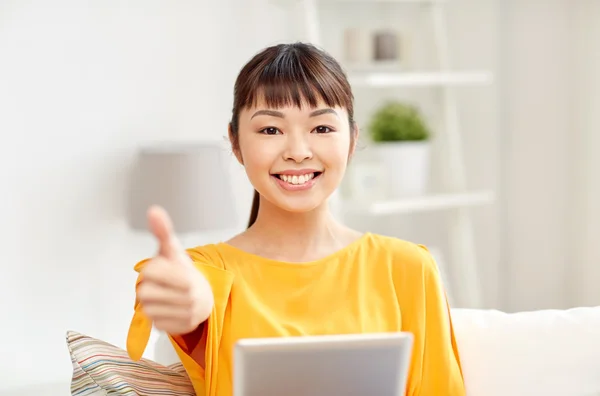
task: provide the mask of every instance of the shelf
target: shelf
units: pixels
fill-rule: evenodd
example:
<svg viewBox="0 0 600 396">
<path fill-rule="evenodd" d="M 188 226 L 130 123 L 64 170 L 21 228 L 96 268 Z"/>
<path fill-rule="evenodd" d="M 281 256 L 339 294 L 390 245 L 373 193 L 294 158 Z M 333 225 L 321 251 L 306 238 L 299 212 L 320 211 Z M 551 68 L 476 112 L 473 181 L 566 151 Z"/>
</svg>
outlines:
<svg viewBox="0 0 600 396">
<path fill-rule="evenodd" d="M 442 210 L 449 209 L 489 204 L 494 202 L 495 198 L 495 194 L 490 191 L 482 191 L 478 192 L 451 194 L 441 194 L 410 198 L 377 202 L 370 204 L 363 205 L 357 204 L 350 204 L 347 211 L 353 213 L 361 213 L 373 215 L 382 215 L 408 213 Z"/>
<path fill-rule="evenodd" d="M 350 72 L 349 77 L 350 83 L 354 86 L 383 87 L 406 86 L 420 87 L 433 86 L 448 86 L 483 85 L 491 84 L 493 81 L 493 77 L 492 73 L 483 71 L 471 71 L 469 72 L 371 72 Z"/>
</svg>

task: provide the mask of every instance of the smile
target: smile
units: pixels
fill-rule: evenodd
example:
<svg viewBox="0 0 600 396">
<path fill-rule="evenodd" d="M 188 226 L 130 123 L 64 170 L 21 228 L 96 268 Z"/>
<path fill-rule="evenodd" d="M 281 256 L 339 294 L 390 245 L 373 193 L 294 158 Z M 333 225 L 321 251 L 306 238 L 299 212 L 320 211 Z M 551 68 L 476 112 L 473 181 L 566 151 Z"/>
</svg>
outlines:
<svg viewBox="0 0 600 396">
<path fill-rule="evenodd" d="M 276 180 L 280 186 L 286 190 L 293 191 L 303 190 L 311 188 L 315 183 L 315 182 L 322 174 L 322 172 L 307 172 L 309 173 L 297 174 L 274 174 L 272 175 Z"/>
</svg>

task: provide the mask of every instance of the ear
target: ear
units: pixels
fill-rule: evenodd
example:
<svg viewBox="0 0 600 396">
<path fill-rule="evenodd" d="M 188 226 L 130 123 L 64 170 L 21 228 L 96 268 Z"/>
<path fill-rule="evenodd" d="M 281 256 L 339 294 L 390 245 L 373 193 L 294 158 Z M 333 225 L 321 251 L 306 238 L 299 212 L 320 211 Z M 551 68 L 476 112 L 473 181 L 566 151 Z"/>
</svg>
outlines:
<svg viewBox="0 0 600 396">
<path fill-rule="evenodd" d="M 349 153 L 349 158 L 352 158 L 356 150 L 356 147 L 359 139 L 360 133 L 360 131 L 358 126 L 355 121 L 350 132 L 352 136 L 352 138 Z"/>
<path fill-rule="evenodd" d="M 233 133 L 232 126 L 230 122 L 228 125 L 228 135 L 230 143 L 231 143 L 232 151 L 234 154 L 239 163 L 243 166 L 244 165 L 239 144 L 239 135 L 237 136 Z"/>
</svg>

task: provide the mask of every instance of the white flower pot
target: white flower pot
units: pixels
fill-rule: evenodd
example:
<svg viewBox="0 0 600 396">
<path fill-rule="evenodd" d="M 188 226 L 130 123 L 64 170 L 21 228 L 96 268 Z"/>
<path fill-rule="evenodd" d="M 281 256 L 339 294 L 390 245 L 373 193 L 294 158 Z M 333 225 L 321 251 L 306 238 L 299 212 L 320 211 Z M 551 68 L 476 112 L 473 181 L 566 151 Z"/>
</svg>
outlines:
<svg viewBox="0 0 600 396">
<path fill-rule="evenodd" d="M 428 186 L 430 167 L 430 143 L 427 141 L 403 141 L 399 142 L 385 142 L 375 144 L 375 148 L 378 159 L 382 164 L 386 171 L 389 184 L 388 190 L 392 198 L 412 197 L 425 194 Z"/>
</svg>

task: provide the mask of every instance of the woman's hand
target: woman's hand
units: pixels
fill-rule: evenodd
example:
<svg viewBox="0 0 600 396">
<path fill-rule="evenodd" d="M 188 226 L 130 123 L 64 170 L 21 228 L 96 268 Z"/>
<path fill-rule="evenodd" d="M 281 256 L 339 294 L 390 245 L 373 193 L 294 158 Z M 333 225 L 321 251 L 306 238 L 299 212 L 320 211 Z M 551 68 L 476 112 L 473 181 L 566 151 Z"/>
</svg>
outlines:
<svg viewBox="0 0 600 396">
<path fill-rule="evenodd" d="M 145 264 L 141 272 L 142 280 L 137 290 L 137 297 L 141 303 L 144 312 L 157 329 L 173 335 L 186 334 L 194 330 L 209 317 L 214 303 L 212 291 L 208 282 L 202 274 L 194 265 L 174 234 L 172 223 L 170 218 L 164 209 L 157 207 L 151 207 L 148 213 L 148 218 L 150 230 L 156 238 L 159 246 L 158 255 Z"/>
</svg>

